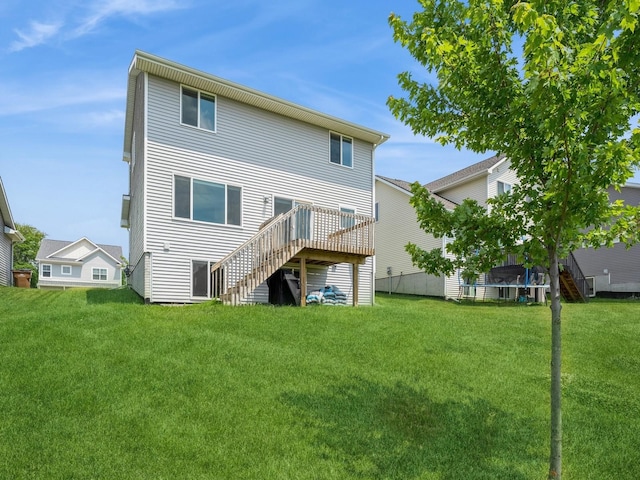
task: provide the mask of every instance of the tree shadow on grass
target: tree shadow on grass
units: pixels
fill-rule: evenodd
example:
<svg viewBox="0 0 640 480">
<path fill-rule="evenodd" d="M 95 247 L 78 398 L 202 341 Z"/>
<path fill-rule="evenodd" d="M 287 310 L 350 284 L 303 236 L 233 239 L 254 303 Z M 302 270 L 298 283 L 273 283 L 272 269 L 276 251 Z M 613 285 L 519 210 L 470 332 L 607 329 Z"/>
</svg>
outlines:
<svg viewBox="0 0 640 480">
<path fill-rule="evenodd" d="M 427 393 L 418 391 L 406 385 L 383 386 L 356 378 L 352 383 L 330 387 L 322 394 L 289 393 L 283 396 L 284 403 L 294 409 L 309 430 L 313 431 L 319 460 L 339 462 L 351 478 L 380 478 L 407 479 L 416 478 L 461 479 L 505 479 L 514 480 L 532 478 L 521 471 L 544 471 L 544 459 L 534 456 L 532 441 L 535 437 L 530 425 L 482 400 L 434 402 Z"/>
<path fill-rule="evenodd" d="M 126 304 L 142 304 L 143 302 L 141 298 L 132 290 L 128 288 L 110 289 L 101 289 L 98 288 L 94 289 L 87 289 L 86 294 L 87 304 L 107 304 L 111 303 Z"/>
</svg>

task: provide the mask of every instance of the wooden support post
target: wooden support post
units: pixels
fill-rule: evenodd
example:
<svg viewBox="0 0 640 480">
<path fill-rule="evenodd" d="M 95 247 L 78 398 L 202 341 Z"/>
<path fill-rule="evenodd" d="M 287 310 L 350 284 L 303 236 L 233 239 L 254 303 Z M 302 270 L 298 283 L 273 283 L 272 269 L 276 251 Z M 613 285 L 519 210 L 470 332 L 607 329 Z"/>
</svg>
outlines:
<svg viewBox="0 0 640 480">
<path fill-rule="evenodd" d="M 307 286 L 307 275 L 306 262 L 306 258 L 300 258 L 300 296 L 301 294 L 300 304 L 301 308 L 306 306 Z"/>
<path fill-rule="evenodd" d="M 358 280 L 359 278 L 359 268 L 357 263 L 352 263 L 352 281 L 353 289 L 352 287 L 353 297 L 353 305 L 354 307 L 358 305 L 358 296 L 359 284 Z"/>
</svg>

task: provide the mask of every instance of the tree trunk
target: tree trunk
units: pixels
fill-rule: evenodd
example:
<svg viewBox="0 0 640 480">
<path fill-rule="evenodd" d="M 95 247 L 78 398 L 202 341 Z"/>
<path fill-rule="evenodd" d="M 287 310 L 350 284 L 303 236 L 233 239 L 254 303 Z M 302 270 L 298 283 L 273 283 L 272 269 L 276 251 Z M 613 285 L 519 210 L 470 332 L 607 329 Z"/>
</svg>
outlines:
<svg viewBox="0 0 640 480">
<path fill-rule="evenodd" d="M 562 395 L 561 388 L 561 312 L 560 287 L 558 257 L 556 248 L 549 248 L 548 253 L 550 269 L 551 318 L 552 322 L 551 341 L 551 424 L 549 479 L 560 480 L 562 468 L 562 422 L 561 399 Z"/>
</svg>

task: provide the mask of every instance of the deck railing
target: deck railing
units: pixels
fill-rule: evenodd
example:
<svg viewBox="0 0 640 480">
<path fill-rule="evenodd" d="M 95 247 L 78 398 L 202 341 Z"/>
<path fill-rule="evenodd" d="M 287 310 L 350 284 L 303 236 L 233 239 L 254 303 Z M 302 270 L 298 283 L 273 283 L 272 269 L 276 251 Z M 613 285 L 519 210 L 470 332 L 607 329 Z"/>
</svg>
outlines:
<svg viewBox="0 0 640 480">
<path fill-rule="evenodd" d="M 365 256 L 370 256 L 374 254 L 373 231 L 375 220 L 370 216 L 342 212 L 338 210 L 310 205 L 298 205 L 294 209 L 273 218 L 264 223 L 255 235 L 211 267 L 212 283 L 212 297 L 219 298 L 226 303 L 237 304 L 274 273 L 304 249 L 309 249 Z"/>
</svg>

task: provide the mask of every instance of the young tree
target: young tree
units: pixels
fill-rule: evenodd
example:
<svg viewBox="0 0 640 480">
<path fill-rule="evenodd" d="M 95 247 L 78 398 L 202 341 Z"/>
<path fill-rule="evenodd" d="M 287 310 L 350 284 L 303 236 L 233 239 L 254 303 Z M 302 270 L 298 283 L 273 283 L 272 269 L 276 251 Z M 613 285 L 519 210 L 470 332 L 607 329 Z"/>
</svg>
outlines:
<svg viewBox="0 0 640 480">
<path fill-rule="evenodd" d="M 31 283 L 31 287 L 34 289 L 38 282 L 38 270 L 36 260 L 36 256 L 40 246 L 41 240 L 47 235 L 31 225 L 17 223 L 16 228 L 25 238 L 24 242 L 15 244 L 13 250 L 13 263 L 15 269 L 28 269 L 32 270 Z"/>
<path fill-rule="evenodd" d="M 611 246 L 615 238 L 629 245 L 638 241 L 640 226 L 640 207 L 609 202 L 607 188 L 623 186 L 640 164 L 640 129 L 631 125 L 640 108 L 640 28 L 638 21 L 640 0 L 601 1 L 589 0 L 576 1 L 420 0 L 422 8 L 408 23 L 392 13 L 389 19 L 396 40 L 438 80 L 420 82 L 407 72 L 399 74 L 399 82 L 407 98 L 389 98 L 388 104 L 393 114 L 419 134 L 437 138 L 439 142 L 480 152 L 493 151 L 507 155 L 521 182 L 512 191 L 491 201 L 488 210 L 469 200 L 449 213 L 423 188 L 414 183 L 412 201 L 423 229 L 436 235 L 454 238 L 448 247 L 455 259 L 445 259 L 437 252 L 426 252 L 413 245 L 406 246 L 415 263 L 431 273 L 449 274 L 461 266 L 469 277 L 487 270 L 508 250 L 526 254 L 527 262 L 547 266 L 550 276 L 552 337 L 551 356 L 551 430 L 549 478 L 561 479 L 561 311 L 558 259 L 577 246 Z"/>
</svg>

